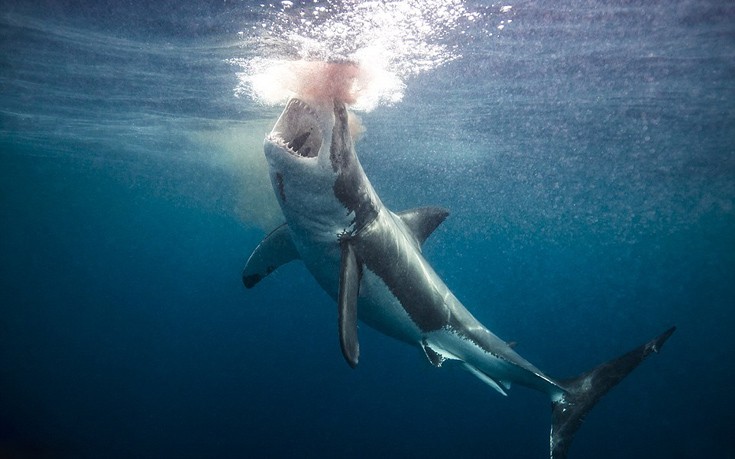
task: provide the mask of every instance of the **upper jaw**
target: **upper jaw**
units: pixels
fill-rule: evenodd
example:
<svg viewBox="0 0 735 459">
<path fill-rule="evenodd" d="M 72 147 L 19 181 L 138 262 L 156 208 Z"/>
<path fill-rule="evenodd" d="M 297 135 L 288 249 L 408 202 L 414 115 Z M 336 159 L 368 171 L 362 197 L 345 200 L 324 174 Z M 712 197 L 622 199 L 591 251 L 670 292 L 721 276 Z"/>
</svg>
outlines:
<svg viewBox="0 0 735 459">
<path fill-rule="evenodd" d="M 313 158 L 317 157 L 321 148 L 323 139 L 322 130 L 322 121 L 316 109 L 299 98 L 291 98 L 287 104 L 284 110 L 267 139 L 292 155 L 297 157 L 308 158 Z"/>
</svg>

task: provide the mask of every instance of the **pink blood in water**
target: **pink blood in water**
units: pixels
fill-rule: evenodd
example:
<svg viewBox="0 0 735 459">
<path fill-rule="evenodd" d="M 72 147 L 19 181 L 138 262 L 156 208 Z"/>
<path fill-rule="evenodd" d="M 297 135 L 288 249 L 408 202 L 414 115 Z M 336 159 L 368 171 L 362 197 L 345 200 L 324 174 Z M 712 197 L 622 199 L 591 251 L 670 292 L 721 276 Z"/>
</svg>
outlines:
<svg viewBox="0 0 735 459">
<path fill-rule="evenodd" d="M 345 63 L 302 61 L 297 70 L 298 74 L 299 87 L 296 92 L 301 96 L 318 102 L 329 102 L 336 99 L 348 105 L 354 104 L 359 96 L 360 85 L 359 80 L 364 75 L 357 63 Z"/>
</svg>

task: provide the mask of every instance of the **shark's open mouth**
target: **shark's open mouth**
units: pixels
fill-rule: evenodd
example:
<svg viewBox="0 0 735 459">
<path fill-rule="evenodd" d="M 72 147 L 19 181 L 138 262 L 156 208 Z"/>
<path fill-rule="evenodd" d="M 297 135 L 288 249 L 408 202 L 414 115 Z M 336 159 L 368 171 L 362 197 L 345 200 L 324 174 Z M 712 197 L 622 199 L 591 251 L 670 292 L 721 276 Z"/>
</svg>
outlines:
<svg viewBox="0 0 735 459">
<path fill-rule="evenodd" d="M 300 99 L 293 98 L 289 101 L 281 116 L 268 137 L 269 140 L 295 156 L 310 158 L 317 157 L 322 144 L 322 137 L 317 112 Z"/>
</svg>

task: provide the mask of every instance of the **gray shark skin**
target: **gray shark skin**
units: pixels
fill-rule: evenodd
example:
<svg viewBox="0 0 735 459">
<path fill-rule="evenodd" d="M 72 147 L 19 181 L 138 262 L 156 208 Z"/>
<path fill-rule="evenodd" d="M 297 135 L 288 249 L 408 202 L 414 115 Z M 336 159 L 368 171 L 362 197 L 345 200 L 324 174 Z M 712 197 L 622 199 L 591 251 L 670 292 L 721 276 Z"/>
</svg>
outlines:
<svg viewBox="0 0 735 459">
<path fill-rule="evenodd" d="M 344 104 L 337 101 L 308 101 L 292 98 L 263 144 L 272 183 L 286 222 L 267 236 L 252 253 L 243 272 L 243 283 L 249 289 L 284 263 L 300 258 L 321 286 L 337 303 L 339 342 L 347 363 L 354 368 L 359 360 L 358 319 L 383 333 L 421 349 L 431 364 L 440 368 L 446 361 L 460 365 L 505 396 L 513 383 L 546 393 L 552 404 L 552 424 L 550 438 L 550 455 L 555 459 L 566 457 L 571 440 L 592 406 L 649 355 L 658 351 L 675 329 L 671 329 L 624 355 L 571 380 L 556 380 L 544 374 L 474 318 L 443 282 L 422 254 L 421 245 L 449 213 L 435 206 L 394 213 L 384 206 L 360 165 L 349 129 L 349 114 Z"/>
</svg>

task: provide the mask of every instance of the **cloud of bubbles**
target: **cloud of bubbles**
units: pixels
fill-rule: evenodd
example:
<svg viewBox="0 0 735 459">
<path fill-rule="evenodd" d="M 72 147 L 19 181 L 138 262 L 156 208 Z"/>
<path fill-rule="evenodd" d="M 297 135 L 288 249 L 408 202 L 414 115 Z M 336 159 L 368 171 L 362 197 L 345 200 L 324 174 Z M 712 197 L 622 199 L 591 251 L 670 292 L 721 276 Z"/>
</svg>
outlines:
<svg viewBox="0 0 735 459">
<path fill-rule="evenodd" d="M 346 75 L 339 72 L 343 85 L 336 90 L 356 110 L 369 111 L 381 105 L 391 105 L 401 101 L 408 78 L 431 70 L 461 57 L 458 45 L 449 43 L 478 29 L 474 26 L 496 13 L 509 13 L 511 6 L 494 6 L 470 11 L 461 0 L 383 0 L 374 1 L 354 0 L 311 0 L 298 2 L 286 1 L 261 6 L 267 10 L 266 19 L 241 34 L 248 48 L 256 48 L 256 55 L 245 58 L 234 58 L 230 62 L 240 67 L 239 83 L 235 91 L 238 96 L 246 96 L 261 104 L 270 105 L 281 104 L 290 97 L 308 90 L 304 85 L 325 87 L 324 81 L 336 76 L 326 65 L 339 63 L 354 64 L 354 71 Z"/>
</svg>

